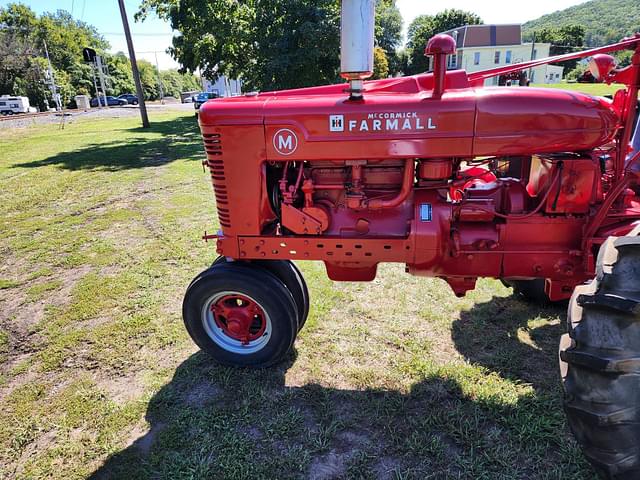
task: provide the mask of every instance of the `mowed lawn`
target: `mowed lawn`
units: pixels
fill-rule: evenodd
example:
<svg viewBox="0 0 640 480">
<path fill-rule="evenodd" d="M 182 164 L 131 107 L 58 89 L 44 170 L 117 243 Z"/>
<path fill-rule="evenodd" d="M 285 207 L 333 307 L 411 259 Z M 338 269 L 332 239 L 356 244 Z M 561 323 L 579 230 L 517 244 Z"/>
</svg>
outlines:
<svg viewBox="0 0 640 480">
<path fill-rule="evenodd" d="M 203 150 L 192 113 L 154 113 L 151 130 L 141 130 L 138 117 L 75 121 L 62 130 L 55 125 L 3 131 L 0 143 L 0 479 L 198 479 L 373 478 L 410 479 L 590 479 L 594 476 L 568 431 L 563 415 L 556 357 L 558 338 L 564 329 L 565 307 L 537 307 L 519 301 L 497 280 L 482 280 L 466 298 L 456 299 L 444 281 L 407 276 L 402 265 L 381 265 L 377 279 L 370 283 L 331 283 L 321 263 L 300 263 L 312 296 L 312 313 L 287 362 L 273 369 L 249 370 L 219 367 L 194 347 L 182 325 L 181 300 L 188 282 L 215 259 L 215 246 L 201 241 L 202 232 L 218 230 L 209 176 L 202 171 Z"/>
<path fill-rule="evenodd" d="M 597 96 L 602 96 L 613 95 L 618 90 L 624 88 L 624 85 L 616 84 L 608 85 L 604 83 L 574 83 L 560 82 L 562 83 L 548 84 L 534 84 L 531 86 L 536 87 L 562 89 L 576 91 Z"/>
</svg>

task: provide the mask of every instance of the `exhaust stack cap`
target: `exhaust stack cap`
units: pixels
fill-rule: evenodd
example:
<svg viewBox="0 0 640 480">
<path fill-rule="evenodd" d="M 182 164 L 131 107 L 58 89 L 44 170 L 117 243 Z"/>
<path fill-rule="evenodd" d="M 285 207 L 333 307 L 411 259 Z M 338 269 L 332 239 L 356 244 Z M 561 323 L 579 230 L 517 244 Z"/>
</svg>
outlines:
<svg viewBox="0 0 640 480">
<path fill-rule="evenodd" d="M 456 53 L 456 42 L 454 38 L 446 34 L 437 34 L 429 40 L 425 49 L 425 56 L 430 55 L 436 55 L 440 54 L 449 55 Z"/>
<path fill-rule="evenodd" d="M 376 0 L 342 0 L 341 9 L 341 76 L 351 82 L 351 96 L 361 97 L 362 86 L 362 80 L 370 77 L 373 71 L 374 30 L 375 20 L 375 6 Z"/>
</svg>

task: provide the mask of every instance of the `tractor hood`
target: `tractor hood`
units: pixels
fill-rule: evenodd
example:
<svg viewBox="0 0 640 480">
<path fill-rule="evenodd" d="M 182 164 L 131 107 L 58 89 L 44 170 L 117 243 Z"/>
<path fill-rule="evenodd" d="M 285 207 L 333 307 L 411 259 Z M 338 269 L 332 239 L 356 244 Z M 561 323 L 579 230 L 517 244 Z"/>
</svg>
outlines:
<svg viewBox="0 0 640 480">
<path fill-rule="evenodd" d="M 515 155 L 533 153 L 588 150 L 610 142 L 619 126 L 619 119 L 610 101 L 580 93 L 558 89 L 519 87 L 497 87 L 471 88 L 464 70 L 447 72 L 445 92 L 438 98 L 433 97 L 433 74 L 427 74 L 366 82 L 363 100 L 351 100 L 345 92 L 346 84 L 342 84 L 248 95 L 233 98 L 210 100 L 199 109 L 201 126 L 246 125 L 264 125 L 266 153 L 266 159 L 310 160 L 319 159 L 467 157 L 486 155 Z"/>
</svg>

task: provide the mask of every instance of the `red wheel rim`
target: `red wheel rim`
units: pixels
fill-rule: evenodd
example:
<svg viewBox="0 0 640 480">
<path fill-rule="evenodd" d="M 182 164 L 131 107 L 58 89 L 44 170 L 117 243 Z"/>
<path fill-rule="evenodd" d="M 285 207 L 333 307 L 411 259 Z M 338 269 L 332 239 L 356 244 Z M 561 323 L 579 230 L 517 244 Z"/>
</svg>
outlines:
<svg viewBox="0 0 640 480">
<path fill-rule="evenodd" d="M 246 296 L 238 294 L 228 294 L 219 298 L 209 306 L 213 315 L 216 326 L 222 330 L 224 334 L 233 339 L 241 342 L 245 345 L 262 337 L 265 332 L 267 324 L 265 313 L 258 303 Z"/>
</svg>

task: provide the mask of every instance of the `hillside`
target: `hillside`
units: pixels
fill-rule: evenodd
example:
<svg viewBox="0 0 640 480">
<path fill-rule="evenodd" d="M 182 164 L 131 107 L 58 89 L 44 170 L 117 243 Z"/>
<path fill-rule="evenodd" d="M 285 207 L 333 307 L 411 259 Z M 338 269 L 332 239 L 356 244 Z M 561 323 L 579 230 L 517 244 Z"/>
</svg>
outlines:
<svg viewBox="0 0 640 480">
<path fill-rule="evenodd" d="M 590 46 L 598 46 L 616 41 L 635 32 L 640 32 L 640 0 L 593 0 L 549 14 L 523 24 L 523 30 L 524 36 L 527 40 L 532 30 L 548 27 L 557 27 L 567 24 L 578 24 L 584 26 L 586 31 L 586 43 Z"/>
</svg>

